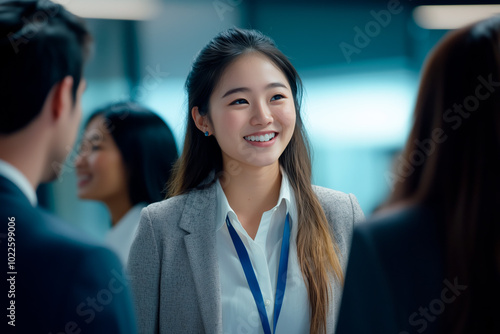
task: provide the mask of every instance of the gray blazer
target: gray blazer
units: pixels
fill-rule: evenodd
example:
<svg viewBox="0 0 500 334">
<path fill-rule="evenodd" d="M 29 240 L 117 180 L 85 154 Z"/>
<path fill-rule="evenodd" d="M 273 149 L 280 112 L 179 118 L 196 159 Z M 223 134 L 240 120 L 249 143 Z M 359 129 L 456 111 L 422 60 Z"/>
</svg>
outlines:
<svg viewBox="0 0 500 334">
<path fill-rule="evenodd" d="M 139 333 L 222 333 L 221 291 L 216 246 L 216 188 L 214 184 L 205 189 L 197 190 L 150 205 L 142 211 L 140 225 L 129 255 L 129 271 L 139 329 Z M 323 208 L 332 229 L 341 253 L 340 261 L 345 271 L 354 223 L 365 218 L 354 195 L 314 186 L 314 190 Z M 335 280 L 334 285 L 334 303 L 331 303 L 328 325 L 328 332 L 333 334 L 342 288 Z"/>
</svg>

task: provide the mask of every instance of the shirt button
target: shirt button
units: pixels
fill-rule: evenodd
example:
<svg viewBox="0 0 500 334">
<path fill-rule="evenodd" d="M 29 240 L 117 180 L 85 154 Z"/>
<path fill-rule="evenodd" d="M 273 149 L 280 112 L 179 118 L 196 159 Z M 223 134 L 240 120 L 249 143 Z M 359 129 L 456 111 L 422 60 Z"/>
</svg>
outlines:
<svg viewBox="0 0 500 334">
<path fill-rule="evenodd" d="M 268 299 L 266 299 L 265 302 L 265 306 L 267 307 L 271 305 L 271 301 Z"/>
</svg>

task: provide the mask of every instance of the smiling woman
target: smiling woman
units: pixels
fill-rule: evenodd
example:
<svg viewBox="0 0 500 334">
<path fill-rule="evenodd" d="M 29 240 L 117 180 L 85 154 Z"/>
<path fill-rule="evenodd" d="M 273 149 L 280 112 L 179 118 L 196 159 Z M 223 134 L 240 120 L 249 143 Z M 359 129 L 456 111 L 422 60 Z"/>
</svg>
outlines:
<svg viewBox="0 0 500 334">
<path fill-rule="evenodd" d="M 218 34 L 198 55 L 186 82 L 188 97 L 188 117 L 183 152 L 174 169 L 167 201 L 151 205 L 143 211 L 138 232 L 130 253 L 129 268 L 139 322 L 140 332 L 231 333 L 240 332 L 271 333 L 324 333 L 333 331 L 337 306 L 342 288 L 343 272 L 354 222 L 361 220 L 363 215 L 355 196 L 311 185 L 311 165 L 307 138 L 300 115 L 301 81 L 294 67 L 269 38 L 254 30 L 231 29 Z"/>
<path fill-rule="evenodd" d="M 99 201 L 106 205 L 110 213 L 112 227 L 106 237 L 107 244 L 121 257 L 123 264 L 127 262 L 129 252 L 139 221 L 141 209 L 150 203 L 162 200 L 166 196 L 167 182 L 170 176 L 172 166 L 178 156 L 172 132 L 162 119 L 152 112 L 132 102 L 114 104 L 96 111 L 87 121 L 84 135 L 76 162 L 78 181 L 78 198 Z"/>
<path fill-rule="evenodd" d="M 295 125 L 295 108 L 291 89 L 283 72 L 262 53 L 250 52 L 239 57 L 228 66 L 211 96 L 209 103 L 210 117 L 201 115 L 198 106 L 193 107 L 192 114 L 198 128 L 202 131 L 209 131 L 216 139 L 222 154 L 223 166 L 232 160 L 244 165 L 259 167 L 269 166 L 277 170 L 279 165 L 278 160 L 291 139 Z M 255 148 L 255 154 L 248 154 L 248 147 Z"/>
</svg>

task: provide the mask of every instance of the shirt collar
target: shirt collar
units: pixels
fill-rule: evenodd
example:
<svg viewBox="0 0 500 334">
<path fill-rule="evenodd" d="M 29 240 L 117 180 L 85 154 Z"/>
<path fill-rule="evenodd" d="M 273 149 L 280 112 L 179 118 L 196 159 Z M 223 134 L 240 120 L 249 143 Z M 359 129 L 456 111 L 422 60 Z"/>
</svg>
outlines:
<svg viewBox="0 0 500 334">
<path fill-rule="evenodd" d="M 292 187 L 288 178 L 286 174 L 281 167 L 281 172 L 282 178 L 279 197 L 277 204 L 274 206 L 276 207 L 280 206 L 282 202 L 285 202 L 287 212 L 289 213 L 292 221 L 297 221 L 296 219 L 297 215 L 295 203 L 295 199 Z M 230 206 L 220 183 L 218 179 L 216 182 L 217 196 L 216 231 L 217 231 L 225 224 L 226 216 L 229 214 L 232 219 L 236 217 L 234 210 Z"/>
<path fill-rule="evenodd" d="M 34 189 L 25 176 L 16 168 L 12 165 L 5 161 L 0 159 L 0 175 L 2 175 L 8 179 L 16 185 L 24 194 L 28 199 L 34 208 L 37 204 L 37 198 L 36 193 Z"/>
<path fill-rule="evenodd" d="M 140 217 L 141 210 L 148 205 L 144 202 L 140 202 L 132 207 L 118 222 L 114 227 L 114 229 L 119 228 L 126 228 L 130 226 L 132 226 L 138 223 L 137 217 Z"/>
</svg>

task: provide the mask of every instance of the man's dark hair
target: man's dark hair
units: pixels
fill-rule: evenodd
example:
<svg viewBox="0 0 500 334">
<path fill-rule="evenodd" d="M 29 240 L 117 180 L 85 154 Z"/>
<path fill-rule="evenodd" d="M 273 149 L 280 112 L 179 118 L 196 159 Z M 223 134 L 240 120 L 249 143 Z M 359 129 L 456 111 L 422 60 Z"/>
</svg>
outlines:
<svg viewBox="0 0 500 334">
<path fill-rule="evenodd" d="M 73 76 L 73 100 L 76 100 L 76 92 L 82 76 L 83 65 L 89 53 L 91 37 L 83 21 L 66 10 L 61 6 L 48 0 L 36 1 L 0 1 L 0 100 L 2 104 L 0 111 L 0 134 L 7 134 L 15 132 L 25 127 L 38 116 L 52 87 L 67 76 Z"/>
</svg>

